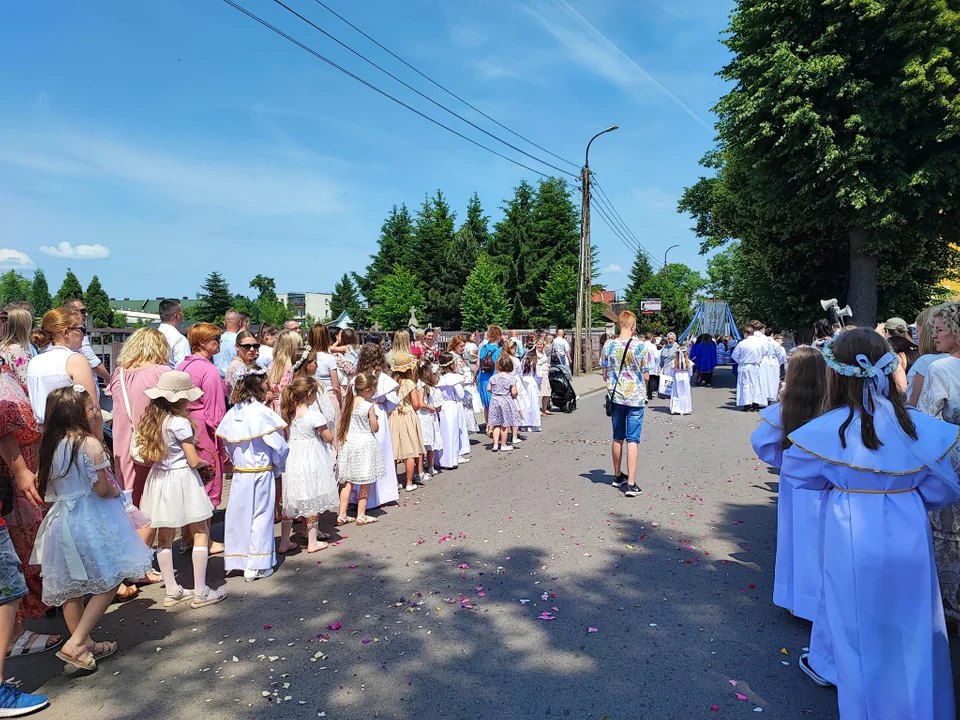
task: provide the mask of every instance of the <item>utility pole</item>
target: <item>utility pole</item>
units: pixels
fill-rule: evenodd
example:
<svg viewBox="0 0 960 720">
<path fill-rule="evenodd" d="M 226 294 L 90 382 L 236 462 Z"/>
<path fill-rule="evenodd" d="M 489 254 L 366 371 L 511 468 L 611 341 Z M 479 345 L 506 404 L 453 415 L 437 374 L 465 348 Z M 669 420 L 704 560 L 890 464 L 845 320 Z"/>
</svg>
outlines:
<svg viewBox="0 0 960 720">
<path fill-rule="evenodd" d="M 578 280 L 575 335 L 573 352 L 574 374 L 579 375 L 583 366 L 587 373 L 592 372 L 592 256 L 590 240 L 590 185 L 589 150 L 592 143 L 600 135 L 617 130 L 619 126 L 612 126 L 593 136 L 586 146 L 585 163 L 581 173 L 582 191 L 580 260 Z M 583 331 L 584 317 L 586 321 L 587 332 L 586 345 L 586 359 L 582 362 L 584 343 Z"/>
</svg>

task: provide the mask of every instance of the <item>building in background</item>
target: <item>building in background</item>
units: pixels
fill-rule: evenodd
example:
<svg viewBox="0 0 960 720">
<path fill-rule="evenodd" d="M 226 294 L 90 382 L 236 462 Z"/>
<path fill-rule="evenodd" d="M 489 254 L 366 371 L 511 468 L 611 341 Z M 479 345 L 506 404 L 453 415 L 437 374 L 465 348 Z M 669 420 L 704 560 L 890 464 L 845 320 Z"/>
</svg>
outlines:
<svg viewBox="0 0 960 720">
<path fill-rule="evenodd" d="M 317 321 L 324 321 L 328 319 L 330 314 L 330 303 L 333 295 L 329 293 L 305 292 L 291 292 L 277 295 L 278 299 L 289 307 L 294 319 L 302 322 L 308 315 Z"/>
<path fill-rule="evenodd" d="M 159 303 L 165 299 L 161 297 L 154 299 L 134 299 L 124 298 L 120 300 L 113 298 L 109 299 L 111 309 L 126 316 L 127 326 L 133 326 L 141 322 L 145 324 L 159 324 L 160 319 L 159 312 Z M 190 308 L 199 304 L 200 300 L 183 297 L 180 301 L 185 312 Z"/>
</svg>

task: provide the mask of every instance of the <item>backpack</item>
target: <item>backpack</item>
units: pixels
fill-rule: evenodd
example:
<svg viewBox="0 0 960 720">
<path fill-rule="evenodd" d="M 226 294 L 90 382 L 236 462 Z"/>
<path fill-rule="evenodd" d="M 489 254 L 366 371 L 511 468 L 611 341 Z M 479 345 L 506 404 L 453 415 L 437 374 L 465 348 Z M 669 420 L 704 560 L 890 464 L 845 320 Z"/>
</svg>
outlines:
<svg viewBox="0 0 960 720">
<path fill-rule="evenodd" d="M 489 351 L 486 355 L 483 353 L 483 349 L 481 349 L 479 364 L 481 372 L 486 373 L 493 373 L 495 370 L 495 364 L 493 358 L 493 352 Z M 484 346 L 484 349 L 488 349 L 488 346 Z"/>
</svg>

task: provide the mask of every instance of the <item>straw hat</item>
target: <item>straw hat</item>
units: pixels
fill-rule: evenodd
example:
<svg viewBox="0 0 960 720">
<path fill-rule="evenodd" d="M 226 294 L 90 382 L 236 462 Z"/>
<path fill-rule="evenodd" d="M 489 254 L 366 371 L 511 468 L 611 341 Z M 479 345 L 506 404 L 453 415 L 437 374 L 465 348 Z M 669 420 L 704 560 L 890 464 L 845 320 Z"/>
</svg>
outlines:
<svg viewBox="0 0 960 720">
<path fill-rule="evenodd" d="M 192 402 L 203 396 L 203 391 L 195 386 L 191 378 L 187 373 L 179 371 L 170 371 L 161 375 L 154 387 L 143 391 L 151 399 L 162 397 L 174 404 L 183 398 Z"/>
<path fill-rule="evenodd" d="M 416 365 L 416 361 L 409 353 L 403 352 L 398 352 L 393 357 L 393 371 L 398 372 L 405 372 L 415 367 Z"/>
</svg>

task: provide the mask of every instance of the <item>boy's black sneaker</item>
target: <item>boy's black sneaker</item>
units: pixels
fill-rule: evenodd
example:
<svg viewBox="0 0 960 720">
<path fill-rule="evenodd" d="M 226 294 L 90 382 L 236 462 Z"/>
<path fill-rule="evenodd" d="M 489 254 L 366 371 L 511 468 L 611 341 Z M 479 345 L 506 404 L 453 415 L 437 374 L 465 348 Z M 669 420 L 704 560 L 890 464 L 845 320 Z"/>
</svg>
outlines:
<svg viewBox="0 0 960 720">
<path fill-rule="evenodd" d="M 621 472 L 611 483 L 613 487 L 618 488 L 627 483 L 628 478 L 627 474 Z"/>
<path fill-rule="evenodd" d="M 638 485 L 634 484 L 635 485 L 626 485 L 625 488 L 624 495 L 627 497 L 634 497 L 638 496 L 642 494 L 642 489 Z"/>
</svg>

